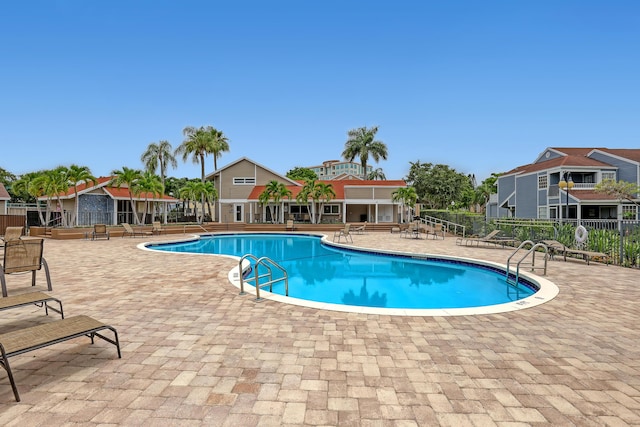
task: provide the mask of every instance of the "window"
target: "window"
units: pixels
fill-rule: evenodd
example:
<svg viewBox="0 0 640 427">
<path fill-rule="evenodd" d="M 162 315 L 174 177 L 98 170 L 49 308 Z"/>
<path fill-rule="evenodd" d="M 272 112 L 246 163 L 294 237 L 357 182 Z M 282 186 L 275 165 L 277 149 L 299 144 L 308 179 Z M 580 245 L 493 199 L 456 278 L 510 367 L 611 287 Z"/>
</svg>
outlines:
<svg viewBox="0 0 640 427">
<path fill-rule="evenodd" d="M 538 189 L 544 189 L 548 188 L 548 177 L 545 173 L 545 175 L 542 175 L 538 176 Z"/>
<path fill-rule="evenodd" d="M 236 185 L 255 185 L 256 181 L 254 177 L 234 177 L 233 180 L 233 184 Z"/>
<path fill-rule="evenodd" d="M 601 175 L 602 177 L 602 181 L 607 180 L 616 180 L 616 173 L 614 172 L 602 172 Z"/>
<path fill-rule="evenodd" d="M 547 208 L 546 206 L 542 206 L 538 208 L 538 219 L 548 219 L 547 212 Z"/>
<path fill-rule="evenodd" d="M 622 215 L 623 219 L 626 219 L 635 220 L 637 216 L 637 206 L 635 205 L 623 205 L 622 208 Z"/>
<path fill-rule="evenodd" d="M 323 214 L 339 214 L 340 212 L 340 205 L 335 204 L 329 205 L 324 205 L 323 210 Z"/>
</svg>

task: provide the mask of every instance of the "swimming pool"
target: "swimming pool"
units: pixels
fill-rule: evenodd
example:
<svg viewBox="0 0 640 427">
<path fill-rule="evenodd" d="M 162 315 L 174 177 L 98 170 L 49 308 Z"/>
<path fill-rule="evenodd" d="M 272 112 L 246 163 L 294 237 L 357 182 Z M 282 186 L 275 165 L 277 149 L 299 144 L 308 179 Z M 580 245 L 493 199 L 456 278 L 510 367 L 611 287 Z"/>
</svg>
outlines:
<svg viewBox="0 0 640 427">
<path fill-rule="evenodd" d="M 400 311 L 404 314 L 427 310 L 459 311 L 462 315 L 465 311 L 485 312 L 487 307 L 493 307 L 492 312 L 498 312 L 530 306 L 540 302 L 538 297 L 529 302 L 540 288 L 539 282 L 525 277 L 517 286 L 508 285 L 505 280 L 504 268 L 493 264 L 455 258 L 410 254 L 373 252 L 355 248 L 336 247 L 314 235 L 260 233 L 256 234 L 222 234 L 207 236 L 191 241 L 146 245 L 150 249 L 186 253 L 205 253 L 239 257 L 250 253 L 258 257 L 267 256 L 285 268 L 289 276 L 289 298 L 277 297 L 284 294 L 284 282 L 274 283 L 271 298 L 298 304 L 345 311 L 380 312 Z M 237 268 L 234 275 L 230 275 L 231 282 L 239 282 Z M 508 309 L 504 304 L 516 304 L 515 308 Z"/>
</svg>

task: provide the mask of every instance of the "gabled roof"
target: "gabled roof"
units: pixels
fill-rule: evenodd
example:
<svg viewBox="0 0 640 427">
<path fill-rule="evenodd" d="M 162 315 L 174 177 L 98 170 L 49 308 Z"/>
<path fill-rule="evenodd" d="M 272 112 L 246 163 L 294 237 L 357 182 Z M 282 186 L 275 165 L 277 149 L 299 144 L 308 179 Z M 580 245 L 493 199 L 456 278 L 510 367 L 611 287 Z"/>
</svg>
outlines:
<svg viewBox="0 0 640 427">
<path fill-rule="evenodd" d="M 590 163 L 583 159 L 589 159 L 595 162 L 590 156 L 594 153 L 599 152 L 608 154 L 614 156 L 636 163 L 640 164 L 640 149 L 611 149 L 603 147 L 548 147 L 540 154 L 533 164 L 521 166 L 513 169 L 505 174 L 521 173 L 532 172 L 560 166 L 568 166 L 575 167 L 588 166 L 586 167 L 604 165 L 608 167 L 614 167 L 611 165 L 603 162 L 595 163 Z M 543 156 L 550 151 L 556 153 L 563 157 L 548 160 L 544 160 Z M 537 168 L 533 165 L 544 165 L 544 167 Z M 559 163 L 555 165 L 552 163 L 554 160 Z"/>
<path fill-rule="evenodd" d="M 114 187 L 110 187 L 109 185 L 115 177 L 111 176 L 109 177 L 100 177 L 96 179 L 96 183 L 88 182 L 79 183 L 77 187 L 78 196 L 95 190 L 101 188 L 111 197 L 114 199 L 124 199 L 129 200 L 130 198 L 128 187 L 124 186 L 120 188 Z M 133 200 L 145 201 L 143 200 L 154 201 L 177 201 L 179 200 L 167 195 L 163 195 L 159 197 L 150 192 L 144 192 L 137 195 L 133 195 Z M 75 198 L 74 188 L 70 187 L 66 192 L 60 194 L 60 199 L 71 199 Z M 38 200 L 45 200 L 49 197 L 43 196 L 38 198 Z"/>
<path fill-rule="evenodd" d="M 565 156 L 556 158 L 537 163 L 535 163 L 519 166 L 505 173 L 504 175 L 518 174 L 531 173 L 539 171 L 564 167 L 573 167 L 577 168 L 582 167 L 591 167 L 604 168 L 602 167 L 617 169 L 616 167 L 603 162 L 580 155 L 567 155 Z"/>
<path fill-rule="evenodd" d="M 404 180 L 320 180 L 315 181 L 331 185 L 337 196 L 331 200 L 345 200 L 345 188 L 350 187 L 370 187 L 374 188 L 389 187 L 395 188 L 408 186 Z M 266 189 L 266 185 L 260 185 L 254 187 L 248 197 L 248 200 L 258 200 L 261 193 Z M 291 198 L 293 201 L 302 190 L 302 180 L 296 185 L 287 186 L 287 189 L 292 192 Z M 282 200 L 286 201 L 287 199 Z"/>
<path fill-rule="evenodd" d="M 225 170 L 230 168 L 243 161 L 249 162 L 279 177 L 283 180 L 291 183 L 292 184 L 297 185 L 296 181 L 292 180 L 289 178 L 279 173 L 274 171 L 267 167 L 245 156 L 243 156 L 235 161 L 228 164 L 205 176 L 205 179 L 209 180 L 216 176 L 221 174 Z"/>
<path fill-rule="evenodd" d="M 10 200 L 10 196 L 4 185 L 1 182 L 0 184 L 0 200 Z"/>
</svg>

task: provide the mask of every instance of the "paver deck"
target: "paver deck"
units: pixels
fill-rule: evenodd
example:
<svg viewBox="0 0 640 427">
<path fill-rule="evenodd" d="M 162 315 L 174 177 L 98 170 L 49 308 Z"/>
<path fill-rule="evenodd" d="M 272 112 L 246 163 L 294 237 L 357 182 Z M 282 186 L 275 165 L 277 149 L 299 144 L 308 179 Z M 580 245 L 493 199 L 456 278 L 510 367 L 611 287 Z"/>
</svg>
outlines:
<svg viewBox="0 0 640 427">
<path fill-rule="evenodd" d="M 415 426 L 640 425 L 640 271 L 580 261 L 550 261 L 547 278 L 558 284 L 561 293 L 552 301 L 537 307 L 503 314 L 447 317 L 401 317 L 334 312 L 280 304 L 272 301 L 255 302 L 249 294 L 241 296 L 226 278 L 235 261 L 226 258 L 140 251 L 136 246 L 142 239 L 45 241 L 45 255 L 52 273 L 53 296 L 62 299 L 67 316 L 85 314 L 115 326 L 121 338 L 122 359 L 114 358 L 112 346 L 77 339 L 11 360 L 23 402 L 15 403 L 7 377 L 0 369 L 0 426 L 55 425 L 215 426 L 312 425 Z M 504 263 L 510 251 L 498 248 L 471 248 L 456 246 L 453 237 L 442 240 L 409 240 L 385 232 L 354 236 L 355 245 L 417 252 L 450 254 Z M 35 307 L 1 313 L 1 332 L 56 319 L 46 317 Z M 30 276 L 9 276 L 9 294 L 31 291 Z M 163 240 L 177 236 L 154 236 L 147 240 Z M 38 278 L 37 290 L 44 290 L 44 279 Z"/>
</svg>

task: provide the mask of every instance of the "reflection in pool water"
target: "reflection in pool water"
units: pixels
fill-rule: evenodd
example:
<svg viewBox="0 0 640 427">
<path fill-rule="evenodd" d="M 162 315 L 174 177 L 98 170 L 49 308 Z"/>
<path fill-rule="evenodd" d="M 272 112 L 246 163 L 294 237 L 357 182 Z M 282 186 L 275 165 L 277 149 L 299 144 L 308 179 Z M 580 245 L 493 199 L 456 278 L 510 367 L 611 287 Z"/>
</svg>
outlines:
<svg viewBox="0 0 640 427">
<path fill-rule="evenodd" d="M 195 241 L 169 244 L 154 244 L 149 247 L 158 250 L 233 255 L 239 257 L 249 253 L 259 258 L 267 256 L 287 270 L 289 278 L 289 296 L 307 300 L 350 305 L 392 308 L 450 308 L 473 307 L 505 303 L 524 298 L 535 293 L 534 286 L 524 282 L 513 288 L 505 282 L 504 273 L 491 268 L 461 261 L 422 259 L 410 256 L 377 254 L 364 251 L 338 248 L 322 243 L 318 236 L 275 234 L 234 234 L 228 235 L 207 236 Z M 279 282 L 273 286 L 273 292 L 284 294 L 284 284 Z"/>
</svg>

